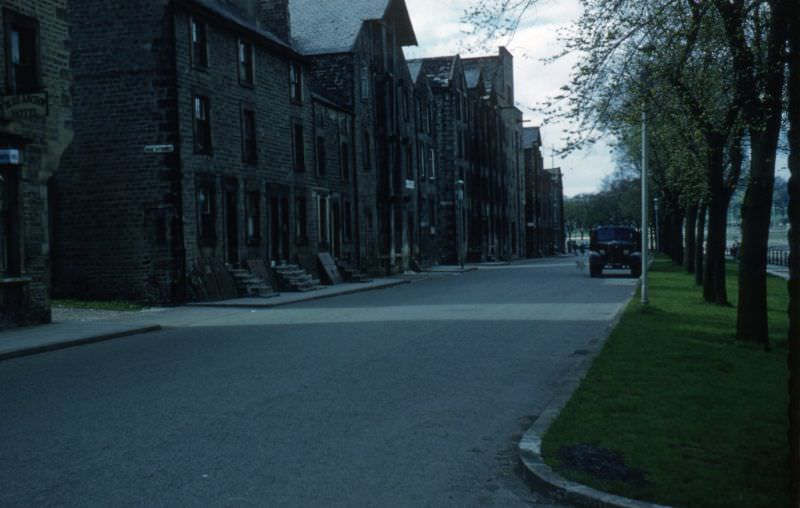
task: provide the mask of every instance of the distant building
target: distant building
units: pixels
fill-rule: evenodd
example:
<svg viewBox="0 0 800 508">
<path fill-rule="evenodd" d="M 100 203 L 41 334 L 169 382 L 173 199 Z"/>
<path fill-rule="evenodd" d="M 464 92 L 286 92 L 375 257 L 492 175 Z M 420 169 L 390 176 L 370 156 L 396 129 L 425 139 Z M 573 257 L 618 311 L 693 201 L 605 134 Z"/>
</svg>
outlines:
<svg viewBox="0 0 800 508">
<path fill-rule="evenodd" d="M 560 168 L 545 168 L 540 177 L 541 217 L 543 246 L 545 255 L 551 255 L 565 251 L 565 234 L 563 188 L 563 177 Z"/>
<path fill-rule="evenodd" d="M 71 73 L 69 63 L 69 3 L 65 0 L 3 0 L 2 20 L 3 64 L 0 69 L 3 74 L 2 110 L 0 114 L 0 328 L 50 321 L 49 268 L 51 260 L 50 223 L 48 184 L 52 175 L 58 172 L 62 154 L 72 139 L 71 93 Z"/>
<path fill-rule="evenodd" d="M 462 60 L 465 72 L 469 73 L 480 68 L 486 93 L 485 99 L 495 113 L 487 116 L 489 155 L 489 258 L 511 259 L 524 255 L 525 236 L 524 213 L 524 181 L 521 146 L 522 112 L 515 106 L 513 56 L 504 47 L 500 47 L 496 56 L 466 58 Z"/>
<path fill-rule="evenodd" d="M 421 65 L 421 73 L 425 75 L 431 86 L 436 111 L 435 144 L 438 154 L 439 166 L 435 179 L 438 200 L 437 212 L 443 260 L 450 263 L 456 263 L 466 258 L 469 241 L 468 235 L 467 218 L 470 214 L 472 189 L 467 186 L 467 182 L 471 180 L 469 173 L 470 167 L 467 157 L 467 144 L 469 139 L 468 92 L 459 55 L 444 57 L 428 58 L 411 63 Z"/>
<path fill-rule="evenodd" d="M 541 133 L 539 127 L 524 127 L 523 132 L 523 140 L 522 144 L 525 174 L 525 213 L 526 235 L 526 257 L 541 257 L 547 250 L 544 241 L 542 209 L 544 200 L 541 191 L 544 166 Z"/>
<path fill-rule="evenodd" d="M 431 84 L 426 74 L 422 72 L 422 60 L 409 62 L 409 71 L 415 86 L 415 112 L 417 136 L 417 194 L 419 223 L 418 246 L 414 253 L 421 266 L 425 267 L 438 263 L 442 258 L 442 231 L 439 221 L 439 197 L 438 186 L 441 179 L 439 152 L 436 145 L 436 136 L 439 112 Z"/>
</svg>

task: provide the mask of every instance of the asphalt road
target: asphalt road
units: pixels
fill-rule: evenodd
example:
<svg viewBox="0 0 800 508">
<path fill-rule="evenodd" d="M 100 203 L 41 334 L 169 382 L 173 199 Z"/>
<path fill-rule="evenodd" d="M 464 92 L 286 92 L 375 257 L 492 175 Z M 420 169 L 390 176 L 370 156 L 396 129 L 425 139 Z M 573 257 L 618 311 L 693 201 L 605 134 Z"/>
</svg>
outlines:
<svg viewBox="0 0 800 508">
<path fill-rule="evenodd" d="M 393 288 L 266 310 L 185 310 L 183 324 L 159 332 L 0 362 L 0 506 L 149 506 L 496 507 L 561 506 L 527 489 L 519 473 L 516 446 L 520 436 L 549 401 L 566 373 L 583 359 L 584 348 L 604 334 L 611 319 L 632 292 L 634 280 L 623 278 L 592 279 L 567 257 L 484 269 L 460 275 L 442 275 Z"/>
</svg>

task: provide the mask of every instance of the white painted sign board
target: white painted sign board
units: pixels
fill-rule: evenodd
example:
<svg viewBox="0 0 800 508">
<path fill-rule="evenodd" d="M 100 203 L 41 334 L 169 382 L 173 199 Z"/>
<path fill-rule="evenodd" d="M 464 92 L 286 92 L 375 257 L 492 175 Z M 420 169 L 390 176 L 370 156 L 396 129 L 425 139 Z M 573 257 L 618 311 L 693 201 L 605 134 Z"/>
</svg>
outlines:
<svg viewBox="0 0 800 508">
<path fill-rule="evenodd" d="M 144 153 L 172 153 L 174 150 L 174 145 L 170 144 L 161 144 L 157 145 L 144 145 Z"/>
</svg>

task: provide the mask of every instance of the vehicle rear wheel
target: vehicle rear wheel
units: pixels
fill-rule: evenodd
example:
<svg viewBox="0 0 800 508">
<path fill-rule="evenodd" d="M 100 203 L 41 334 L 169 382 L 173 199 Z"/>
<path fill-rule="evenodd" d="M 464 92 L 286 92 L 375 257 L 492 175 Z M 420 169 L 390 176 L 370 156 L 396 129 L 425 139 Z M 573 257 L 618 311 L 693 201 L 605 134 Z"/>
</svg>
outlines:
<svg viewBox="0 0 800 508">
<path fill-rule="evenodd" d="M 641 276 L 641 266 L 637 265 L 635 265 L 631 267 L 631 276 L 637 278 Z"/>
<path fill-rule="evenodd" d="M 590 265 L 590 276 L 593 277 L 598 277 L 602 275 L 602 266 L 598 265 Z"/>
</svg>

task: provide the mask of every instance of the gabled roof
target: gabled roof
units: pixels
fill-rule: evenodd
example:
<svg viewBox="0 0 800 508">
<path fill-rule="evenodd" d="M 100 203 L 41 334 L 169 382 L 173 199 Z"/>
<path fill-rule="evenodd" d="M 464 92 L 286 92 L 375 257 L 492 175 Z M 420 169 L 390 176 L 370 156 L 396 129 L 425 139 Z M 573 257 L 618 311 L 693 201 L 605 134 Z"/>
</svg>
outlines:
<svg viewBox="0 0 800 508">
<path fill-rule="evenodd" d="M 190 7 L 198 7 L 207 13 L 213 15 L 226 22 L 231 23 L 247 30 L 275 48 L 295 55 L 298 53 L 292 47 L 271 32 L 259 26 L 255 20 L 251 19 L 231 3 L 220 0 L 179 0 L 180 3 Z"/>
<path fill-rule="evenodd" d="M 523 127 L 523 133 L 522 138 L 523 148 L 532 148 L 537 145 L 541 146 L 542 143 L 541 138 L 540 127 Z"/>
<path fill-rule="evenodd" d="M 421 71 L 426 75 L 432 86 L 441 87 L 449 87 L 454 76 L 458 55 L 442 57 L 428 58 L 418 60 L 413 60 L 408 63 L 421 63 Z"/>
<path fill-rule="evenodd" d="M 417 45 L 416 38 L 404 0 L 290 0 L 289 5 L 292 37 L 297 48 L 304 54 L 315 55 L 351 52 L 364 22 L 382 19 L 390 15 L 398 20 L 398 41 L 401 46 Z"/>
</svg>

